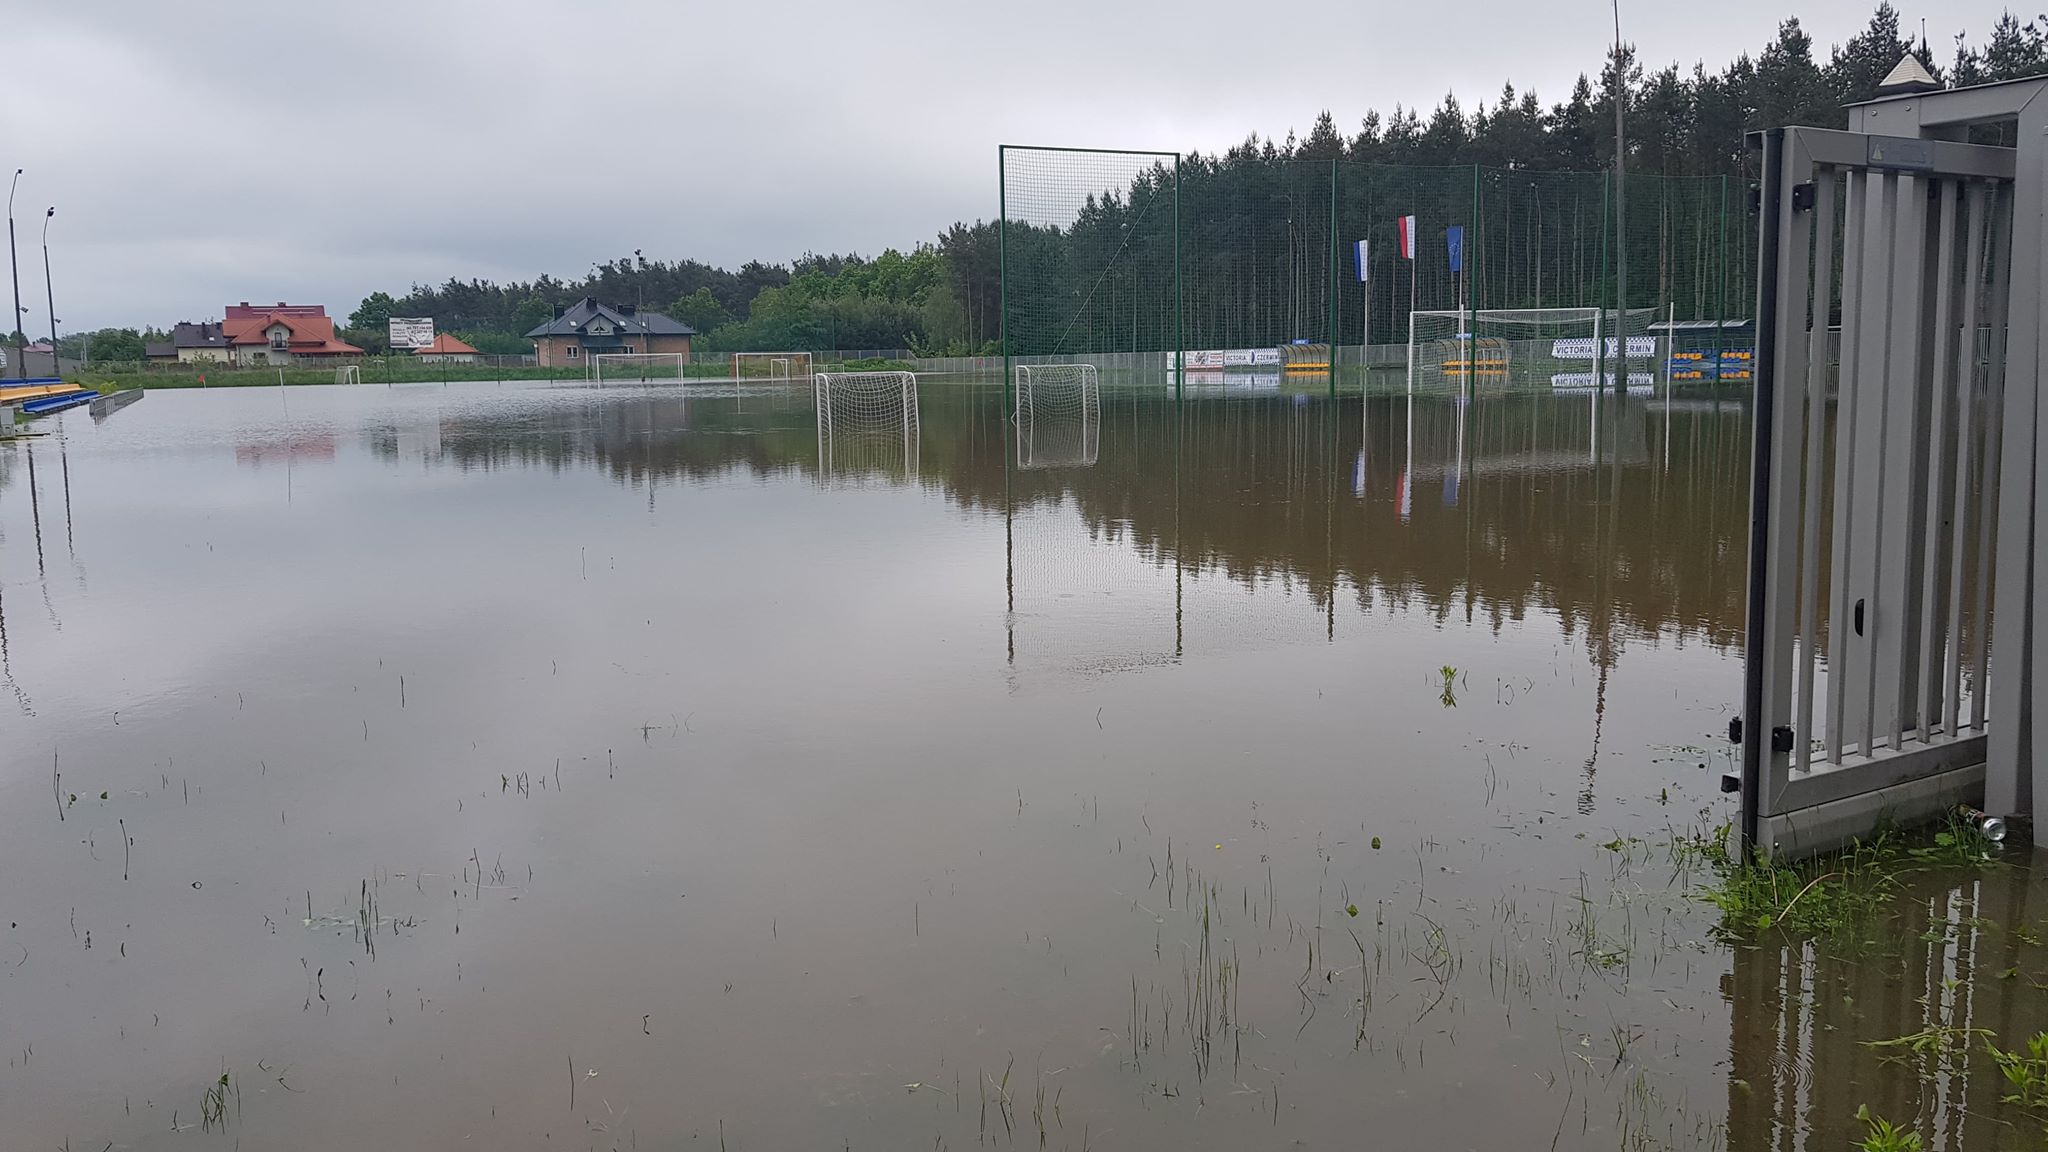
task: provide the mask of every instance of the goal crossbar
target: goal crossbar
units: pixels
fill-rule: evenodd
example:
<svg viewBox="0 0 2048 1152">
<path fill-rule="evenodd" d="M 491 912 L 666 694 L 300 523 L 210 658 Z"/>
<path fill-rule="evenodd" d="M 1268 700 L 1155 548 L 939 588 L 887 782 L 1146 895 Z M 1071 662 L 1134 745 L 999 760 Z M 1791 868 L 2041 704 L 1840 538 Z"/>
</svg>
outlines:
<svg viewBox="0 0 2048 1152">
<path fill-rule="evenodd" d="M 681 353 L 594 353 L 589 358 L 589 375 L 599 385 L 604 384 L 608 375 L 615 380 L 684 379 L 687 357 Z"/>
</svg>

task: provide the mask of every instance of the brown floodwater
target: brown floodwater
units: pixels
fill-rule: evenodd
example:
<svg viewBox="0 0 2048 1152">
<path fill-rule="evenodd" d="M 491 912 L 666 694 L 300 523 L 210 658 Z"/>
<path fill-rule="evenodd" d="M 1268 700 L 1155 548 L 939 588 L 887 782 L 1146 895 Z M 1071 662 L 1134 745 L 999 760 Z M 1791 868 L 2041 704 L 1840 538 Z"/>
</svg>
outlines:
<svg viewBox="0 0 2048 1152">
<path fill-rule="evenodd" d="M 1106 387 L 1097 419 L 1053 407 L 1019 430 L 992 380 L 925 378 L 915 423 L 869 412 L 822 428 L 808 392 L 493 383 L 162 392 L 102 420 L 75 409 L 0 450 L 0 1148 L 1444 1149 L 1845 1149 L 1859 1104 L 1921 1129 L 1929 1149 L 2037 1147 L 1981 1044 L 1928 1054 L 1866 1045 L 1935 1026 L 1987 1029 L 2009 1048 L 2048 1024 L 2048 894 L 2018 847 L 1994 870 L 1913 877 L 1883 938 L 1852 958 L 1780 932 L 1725 942 L 1675 841 L 1728 820 L 1726 721 L 1739 709 L 1748 411 L 1734 396 L 1367 398 L 1223 385 Z"/>
</svg>

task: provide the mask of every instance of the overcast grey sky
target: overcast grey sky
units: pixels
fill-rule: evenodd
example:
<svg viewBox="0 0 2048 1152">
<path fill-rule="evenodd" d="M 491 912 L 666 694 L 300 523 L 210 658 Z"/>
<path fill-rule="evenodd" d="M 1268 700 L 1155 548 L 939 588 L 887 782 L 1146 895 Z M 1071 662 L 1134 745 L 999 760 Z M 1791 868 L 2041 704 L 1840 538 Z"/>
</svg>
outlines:
<svg viewBox="0 0 2048 1152">
<path fill-rule="evenodd" d="M 51 234 L 61 329 L 213 318 L 234 300 L 318 302 L 344 317 L 366 292 L 458 277 L 572 276 L 629 251 L 719 263 L 917 244 L 955 220 L 994 214 L 996 146 L 999 142 L 1204 150 L 1309 126 L 1324 107 L 1349 131 L 1370 108 L 1434 104 L 1454 89 L 1468 110 L 1509 80 L 1555 103 L 1581 71 L 1597 71 L 1612 24 L 1606 0 L 1391 3 L 1056 0 L 997 6 L 930 0 L 565 3 L 560 0 L 364 0 L 260 5 L 189 0 L 12 0 L 0 15 L 8 77 L 0 109 L 0 166 L 26 169 L 15 204 L 30 333 L 46 328 L 39 245 L 44 207 L 58 206 Z M 1730 0 L 1710 6 L 1623 1 L 1623 30 L 1649 65 L 1704 60 L 1711 70 L 1766 43 L 1787 8 L 1764 0 Z M 1904 0 L 1902 12 L 1946 64 L 1959 29 L 1981 44 L 2001 6 L 1996 0 Z M 1821 55 L 1865 25 L 1876 0 L 1803 0 L 1796 9 Z"/>
</svg>

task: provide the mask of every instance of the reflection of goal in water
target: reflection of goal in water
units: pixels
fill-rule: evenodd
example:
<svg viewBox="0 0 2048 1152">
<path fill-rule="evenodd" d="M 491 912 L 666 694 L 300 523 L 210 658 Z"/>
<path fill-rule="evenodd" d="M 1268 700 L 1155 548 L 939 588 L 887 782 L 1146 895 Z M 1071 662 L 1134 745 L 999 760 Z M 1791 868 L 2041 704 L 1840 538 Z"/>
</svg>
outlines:
<svg viewBox="0 0 2048 1152">
<path fill-rule="evenodd" d="M 815 373 L 812 377 L 818 428 L 819 473 L 821 480 L 862 481 L 870 478 L 903 483 L 917 476 L 920 426 L 916 373 L 904 371 Z"/>
<path fill-rule="evenodd" d="M 595 384 L 662 381 L 679 382 L 685 379 L 686 356 L 678 353 L 599 353 L 589 356 L 587 373 Z"/>
<path fill-rule="evenodd" d="M 1092 467 L 1099 459 L 1101 404 L 1098 374 L 1093 364 L 1051 364 L 1043 365 L 1018 365 L 1015 370 L 1015 413 L 1018 468 Z"/>
</svg>

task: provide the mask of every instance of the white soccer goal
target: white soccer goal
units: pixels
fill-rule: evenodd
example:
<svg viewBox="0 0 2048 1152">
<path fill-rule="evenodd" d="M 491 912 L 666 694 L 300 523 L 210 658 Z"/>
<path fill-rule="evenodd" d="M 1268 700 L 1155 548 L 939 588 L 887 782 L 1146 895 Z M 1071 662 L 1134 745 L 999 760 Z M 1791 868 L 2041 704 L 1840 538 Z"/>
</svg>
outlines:
<svg viewBox="0 0 2048 1152">
<path fill-rule="evenodd" d="M 1098 373 L 1093 364 L 1048 364 L 1044 365 L 1016 365 L 1014 395 L 1018 466 L 1022 469 L 1094 466 L 1099 454 L 1101 406 Z"/>
<path fill-rule="evenodd" d="M 1615 312 L 1596 308 L 1417 311 L 1411 313 L 1408 352 L 1410 386 L 1427 390 L 1499 390 L 1514 387 L 1547 387 L 1566 390 L 1593 386 L 1597 352 L 1604 342 L 1608 380 L 1623 366 L 1618 362 L 1623 346 L 1613 331 Z M 1657 352 L 1657 339 L 1648 332 L 1658 310 L 1645 308 L 1626 311 L 1620 322 L 1627 334 L 1627 365 L 1631 386 L 1654 379 L 1651 371 Z"/>
<path fill-rule="evenodd" d="M 589 357 L 587 373 L 597 385 L 650 381 L 682 381 L 685 377 L 686 355 L 678 353 L 598 353 Z"/>
<path fill-rule="evenodd" d="M 335 385 L 357 384 L 361 382 L 360 368 L 356 365 L 345 365 L 335 368 Z"/>
<path fill-rule="evenodd" d="M 781 383 L 809 383 L 814 373 L 813 355 L 808 352 L 741 352 L 732 354 L 732 376 L 737 381 L 757 381 Z"/>
<path fill-rule="evenodd" d="M 916 375 L 906 371 L 816 373 L 812 378 L 818 425 L 820 478 L 825 480 L 910 479 L 917 473 L 921 432 Z"/>
</svg>

